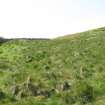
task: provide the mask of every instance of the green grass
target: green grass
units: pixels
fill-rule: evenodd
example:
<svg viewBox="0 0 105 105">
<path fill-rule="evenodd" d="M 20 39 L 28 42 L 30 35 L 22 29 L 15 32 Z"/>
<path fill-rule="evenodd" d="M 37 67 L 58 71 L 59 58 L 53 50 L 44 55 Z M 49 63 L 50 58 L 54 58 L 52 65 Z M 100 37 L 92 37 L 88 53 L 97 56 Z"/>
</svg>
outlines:
<svg viewBox="0 0 105 105">
<path fill-rule="evenodd" d="M 70 36 L 70 35 L 65 36 L 50 40 L 34 40 L 16 39 L 8 41 L 5 42 L 0 44 L 0 105 L 105 105 L 105 27 L 93 30 L 90 30 L 86 32 L 78 33 Z M 39 96 L 30 95 L 30 91 L 28 90 L 24 84 L 27 83 L 29 76 L 32 80 L 31 83 L 38 86 L 41 90 L 46 90 L 55 89 L 55 91 L 48 97 L 43 95 Z M 20 89 L 23 93 L 24 94 L 21 98 L 17 95 L 18 96 L 14 96 L 12 93 L 12 87 L 18 85 Z M 59 88 L 56 89 L 56 86 L 64 85 L 65 82 L 69 83 L 70 85 L 69 89 L 63 91 Z"/>
</svg>

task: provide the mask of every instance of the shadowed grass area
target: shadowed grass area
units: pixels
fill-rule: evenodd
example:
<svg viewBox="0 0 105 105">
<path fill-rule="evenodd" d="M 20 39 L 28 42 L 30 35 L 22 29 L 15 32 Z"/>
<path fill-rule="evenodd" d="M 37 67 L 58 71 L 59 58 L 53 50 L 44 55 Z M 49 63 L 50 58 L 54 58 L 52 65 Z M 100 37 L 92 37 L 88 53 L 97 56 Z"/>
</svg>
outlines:
<svg viewBox="0 0 105 105">
<path fill-rule="evenodd" d="M 105 28 L 98 28 L 100 29 L 91 30 L 86 32 L 80 33 L 75 34 L 71 36 L 69 35 L 51 40 L 40 39 L 36 40 L 24 39 L 14 39 L 10 40 L 0 43 L 0 105 L 104 105 L 105 99 Z"/>
</svg>

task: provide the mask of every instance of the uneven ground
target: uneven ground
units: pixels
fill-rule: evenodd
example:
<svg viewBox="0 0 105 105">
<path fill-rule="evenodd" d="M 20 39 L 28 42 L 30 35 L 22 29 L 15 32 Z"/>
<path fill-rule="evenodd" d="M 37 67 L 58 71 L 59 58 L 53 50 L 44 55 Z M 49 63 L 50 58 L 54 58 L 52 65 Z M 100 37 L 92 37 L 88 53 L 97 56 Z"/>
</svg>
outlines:
<svg viewBox="0 0 105 105">
<path fill-rule="evenodd" d="M 1 42 L 0 47 L 0 105 L 105 105 L 105 28 L 101 28 L 89 31 L 69 36 L 62 37 L 51 40 L 36 40 L 16 39 L 12 40 L 3 42 Z"/>
</svg>

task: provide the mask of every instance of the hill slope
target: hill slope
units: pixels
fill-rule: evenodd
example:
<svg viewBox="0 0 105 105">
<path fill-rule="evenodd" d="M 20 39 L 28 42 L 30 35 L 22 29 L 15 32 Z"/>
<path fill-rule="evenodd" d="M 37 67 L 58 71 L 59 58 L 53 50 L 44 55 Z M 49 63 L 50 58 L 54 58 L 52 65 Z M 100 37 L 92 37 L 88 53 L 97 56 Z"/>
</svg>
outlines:
<svg viewBox="0 0 105 105">
<path fill-rule="evenodd" d="M 81 33 L 76 34 L 71 36 L 67 36 L 51 40 L 33 40 L 17 39 L 6 41 L 1 43 L 0 48 L 0 105 L 104 105 L 105 99 L 105 28 L 100 28 L 98 29 L 89 31 Z"/>
</svg>

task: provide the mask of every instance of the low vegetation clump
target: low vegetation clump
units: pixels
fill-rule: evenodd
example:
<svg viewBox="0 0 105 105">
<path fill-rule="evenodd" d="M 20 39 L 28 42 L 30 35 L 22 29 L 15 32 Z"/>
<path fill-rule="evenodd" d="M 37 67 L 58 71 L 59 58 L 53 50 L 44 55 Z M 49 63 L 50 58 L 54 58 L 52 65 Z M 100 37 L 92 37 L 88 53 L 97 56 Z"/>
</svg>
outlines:
<svg viewBox="0 0 105 105">
<path fill-rule="evenodd" d="M 100 28 L 93 30 L 89 31 L 72 35 L 65 36 L 50 40 L 42 39 L 36 39 L 38 40 L 30 39 L 12 39 L 8 40 L 1 38 L 0 47 L 0 105 L 105 105 L 105 53 L 104 55 L 105 49 L 105 28 Z"/>
</svg>

